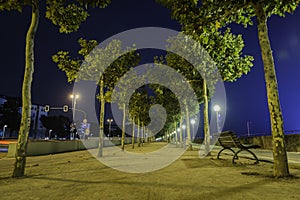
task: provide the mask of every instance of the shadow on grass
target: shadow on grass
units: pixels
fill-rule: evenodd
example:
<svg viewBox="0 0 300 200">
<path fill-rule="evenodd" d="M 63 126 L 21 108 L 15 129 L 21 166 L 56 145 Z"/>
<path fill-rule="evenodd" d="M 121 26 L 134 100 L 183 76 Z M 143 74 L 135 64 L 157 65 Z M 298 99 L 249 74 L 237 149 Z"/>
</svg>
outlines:
<svg viewBox="0 0 300 200">
<path fill-rule="evenodd" d="M 236 199 L 238 193 L 242 193 L 245 194 L 245 192 L 249 192 L 250 193 L 254 191 L 259 187 L 269 184 L 270 181 L 271 183 L 271 180 L 267 180 L 264 179 L 250 183 L 245 183 L 244 185 L 240 185 L 236 186 L 229 185 L 226 187 L 218 187 L 212 192 L 214 193 L 204 193 L 203 196 L 200 197 L 203 199 L 227 199 L 231 198 L 232 199 Z"/>
</svg>

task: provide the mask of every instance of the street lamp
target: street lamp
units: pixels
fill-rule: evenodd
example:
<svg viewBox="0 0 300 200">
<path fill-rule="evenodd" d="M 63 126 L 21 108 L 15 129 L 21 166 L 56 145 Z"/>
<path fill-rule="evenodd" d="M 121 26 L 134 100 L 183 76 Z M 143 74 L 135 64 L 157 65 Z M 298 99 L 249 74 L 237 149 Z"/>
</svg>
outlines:
<svg viewBox="0 0 300 200">
<path fill-rule="evenodd" d="M 51 139 L 52 135 L 52 129 L 50 129 L 49 132 L 49 141 Z"/>
<path fill-rule="evenodd" d="M 110 137 L 111 133 L 111 124 L 113 121 L 113 119 L 107 119 L 107 121 L 109 124 L 109 132 L 108 137 Z"/>
<path fill-rule="evenodd" d="M 2 139 L 4 139 L 5 133 L 5 131 L 7 127 L 7 125 L 5 125 L 4 124 L 3 129 Z"/>
<path fill-rule="evenodd" d="M 196 120 L 195 119 L 191 119 L 192 129 L 193 129 L 192 134 L 193 132 L 192 138 L 195 138 L 195 133 L 194 126 L 196 122 Z"/>
<path fill-rule="evenodd" d="M 247 121 L 247 134 L 249 138 L 250 136 L 250 125 L 252 122 L 251 121 Z"/>
<path fill-rule="evenodd" d="M 75 121 L 75 117 L 76 107 L 76 102 L 79 97 L 79 96 L 77 93 L 76 95 L 72 94 L 71 93 L 70 98 L 72 98 L 72 102 L 73 106 L 72 104 L 73 110 L 73 121 Z"/>
<path fill-rule="evenodd" d="M 185 133 L 186 125 L 184 124 L 183 123 L 182 127 L 184 139 L 186 140 L 186 131 Z"/>
<path fill-rule="evenodd" d="M 217 121 L 216 120 L 217 126 L 217 131 L 220 133 L 221 132 L 219 122 L 220 114 L 219 113 L 220 109 L 221 109 L 219 105 L 215 105 L 213 108 L 216 113 L 216 117 Z"/>
</svg>

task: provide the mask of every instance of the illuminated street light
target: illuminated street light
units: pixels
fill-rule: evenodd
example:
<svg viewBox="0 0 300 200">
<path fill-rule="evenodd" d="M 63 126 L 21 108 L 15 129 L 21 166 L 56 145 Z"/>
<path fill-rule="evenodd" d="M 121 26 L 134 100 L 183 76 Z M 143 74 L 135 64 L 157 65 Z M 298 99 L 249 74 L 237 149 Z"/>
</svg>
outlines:
<svg viewBox="0 0 300 200">
<path fill-rule="evenodd" d="M 214 111 L 219 112 L 221 108 L 220 107 L 219 105 L 215 105 L 214 107 Z"/>
<path fill-rule="evenodd" d="M 7 125 L 4 125 L 3 128 L 2 139 L 4 139 L 5 133 L 5 131 L 7 127 Z"/>
<path fill-rule="evenodd" d="M 72 104 L 73 110 L 73 121 L 75 121 L 75 117 L 76 107 L 76 102 L 79 97 L 79 96 L 77 93 L 76 95 L 72 94 L 71 93 L 70 98 L 72 98 L 72 102 L 73 106 Z"/>
<path fill-rule="evenodd" d="M 219 118 L 220 120 L 220 116 L 219 112 L 221 109 L 219 105 L 215 105 L 213 108 L 216 113 L 216 117 L 217 121 L 216 120 L 217 126 L 217 131 L 220 133 L 221 132 L 219 122 L 220 124 L 219 120 L 220 122 Z"/>
</svg>

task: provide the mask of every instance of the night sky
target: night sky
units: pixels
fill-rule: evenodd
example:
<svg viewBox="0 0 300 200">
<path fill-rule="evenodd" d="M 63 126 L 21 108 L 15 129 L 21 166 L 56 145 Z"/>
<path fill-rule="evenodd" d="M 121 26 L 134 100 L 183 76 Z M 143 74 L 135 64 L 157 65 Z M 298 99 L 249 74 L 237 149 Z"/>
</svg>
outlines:
<svg viewBox="0 0 300 200">
<path fill-rule="evenodd" d="M 68 35 L 59 33 L 57 27 L 44 17 L 44 7 L 41 13 L 40 22 L 36 38 L 35 55 L 35 66 L 34 79 L 32 87 L 32 101 L 36 104 L 59 106 L 66 104 L 72 105 L 69 95 L 72 91 L 72 85 L 68 83 L 65 74 L 56 67 L 55 63 L 51 61 L 51 56 L 60 50 L 69 50 L 75 56 L 78 49 L 77 40 L 81 37 L 88 39 L 95 39 L 100 42 L 113 35 L 129 29 L 141 27 L 161 27 L 180 30 L 180 26 L 170 18 L 169 11 L 152 0 L 113 0 L 107 9 L 94 9 L 87 20 L 81 27 L 79 31 Z M 227 113 L 224 129 L 231 129 L 241 134 L 247 134 L 247 121 L 251 121 L 251 133 L 269 133 L 270 129 L 263 69 L 260 53 L 256 27 L 252 25 L 246 29 L 238 25 L 233 25 L 233 33 L 242 33 L 246 44 L 244 52 L 255 57 L 254 66 L 251 72 L 233 83 L 225 83 L 227 98 Z M 293 15 L 288 15 L 284 18 L 274 16 L 269 19 L 269 33 L 276 66 L 280 98 L 286 131 L 291 130 L 300 130 L 300 103 L 300 29 L 299 23 L 300 19 L 300 12 L 299 7 Z M 30 9 L 26 8 L 21 14 L 16 11 L 0 13 L 0 26 L 1 60 L 0 95 L 20 97 L 24 70 L 24 61 L 25 39 L 30 20 Z"/>
</svg>

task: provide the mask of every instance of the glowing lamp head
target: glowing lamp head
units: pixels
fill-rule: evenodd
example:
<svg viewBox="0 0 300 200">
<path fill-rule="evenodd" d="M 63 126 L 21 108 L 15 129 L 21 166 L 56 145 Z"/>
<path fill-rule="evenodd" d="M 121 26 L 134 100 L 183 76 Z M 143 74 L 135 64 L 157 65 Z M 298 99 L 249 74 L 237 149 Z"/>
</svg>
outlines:
<svg viewBox="0 0 300 200">
<path fill-rule="evenodd" d="M 213 110 L 217 112 L 221 110 L 219 109 L 221 109 L 219 105 L 216 105 L 212 108 L 215 109 Z"/>
<path fill-rule="evenodd" d="M 195 122 L 195 119 L 191 119 L 191 124 L 195 124 L 196 120 Z"/>
<path fill-rule="evenodd" d="M 74 95 L 72 94 L 71 93 L 70 98 L 74 99 L 72 98 L 78 99 L 79 97 L 79 95 L 78 94 Z"/>
</svg>

